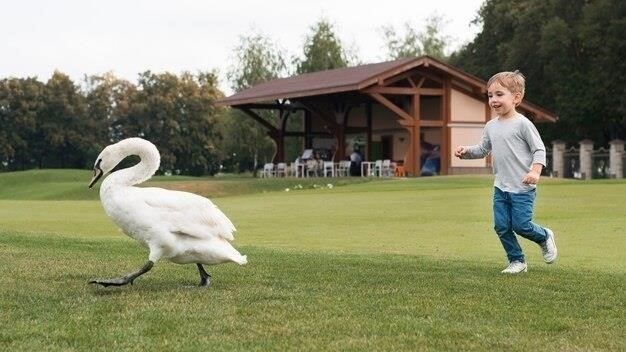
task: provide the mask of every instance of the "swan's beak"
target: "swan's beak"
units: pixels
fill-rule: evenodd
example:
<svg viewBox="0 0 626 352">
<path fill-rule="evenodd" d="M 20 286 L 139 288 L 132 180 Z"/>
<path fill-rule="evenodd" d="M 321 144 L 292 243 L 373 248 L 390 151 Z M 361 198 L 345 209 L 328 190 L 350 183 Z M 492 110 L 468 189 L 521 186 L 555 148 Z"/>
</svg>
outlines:
<svg viewBox="0 0 626 352">
<path fill-rule="evenodd" d="M 100 169 L 94 169 L 94 175 L 89 185 L 89 188 L 92 188 L 93 186 L 99 179 L 103 174 L 102 170 Z"/>
<path fill-rule="evenodd" d="M 92 188 L 94 184 L 98 181 L 103 174 L 103 172 L 101 168 L 100 169 L 100 164 L 101 160 L 98 160 L 98 161 L 94 167 L 94 174 L 91 181 L 89 185 L 89 188 Z"/>
</svg>

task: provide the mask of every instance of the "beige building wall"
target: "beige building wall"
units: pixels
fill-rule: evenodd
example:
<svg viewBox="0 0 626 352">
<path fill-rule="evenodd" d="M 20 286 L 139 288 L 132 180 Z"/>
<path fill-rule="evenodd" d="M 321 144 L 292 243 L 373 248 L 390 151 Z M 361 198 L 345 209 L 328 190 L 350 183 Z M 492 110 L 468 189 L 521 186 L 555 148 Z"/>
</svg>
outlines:
<svg viewBox="0 0 626 352">
<path fill-rule="evenodd" d="M 476 145 L 480 140 L 486 120 L 485 105 L 485 101 L 476 98 L 468 95 L 458 90 L 451 89 L 451 111 L 450 122 L 448 126 L 450 130 L 450 167 L 455 168 L 487 168 L 487 163 L 485 158 L 479 159 L 460 159 L 454 156 L 454 151 L 458 145 Z"/>
<path fill-rule="evenodd" d="M 455 89 L 451 89 L 451 121 L 456 122 L 485 122 L 485 102 L 469 96 Z"/>
<path fill-rule="evenodd" d="M 460 159 L 454 156 L 454 149 L 459 145 L 476 145 L 480 140 L 484 124 L 476 125 L 478 124 L 450 124 L 450 141 L 451 145 L 450 152 L 451 167 L 485 167 L 487 166 L 485 158 L 479 159 Z"/>
</svg>

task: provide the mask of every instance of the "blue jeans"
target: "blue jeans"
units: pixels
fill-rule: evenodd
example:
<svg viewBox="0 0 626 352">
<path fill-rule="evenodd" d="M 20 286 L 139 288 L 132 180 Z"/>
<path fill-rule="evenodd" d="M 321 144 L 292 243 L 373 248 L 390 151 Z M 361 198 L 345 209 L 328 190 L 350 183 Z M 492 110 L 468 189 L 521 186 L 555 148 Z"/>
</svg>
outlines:
<svg viewBox="0 0 626 352">
<path fill-rule="evenodd" d="M 536 195 L 536 190 L 523 193 L 515 193 L 505 192 L 494 186 L 493 210 L 494 216 L 494 228 L 506 252 L 509 262 L 516 261 L 524 262 L 524 255 L 515 235 L 519 235 L 536 243 L 543 243 L 546 239 L 547 234 L 544 228 L 532 222 L 534 202 Z"/>
</svg>

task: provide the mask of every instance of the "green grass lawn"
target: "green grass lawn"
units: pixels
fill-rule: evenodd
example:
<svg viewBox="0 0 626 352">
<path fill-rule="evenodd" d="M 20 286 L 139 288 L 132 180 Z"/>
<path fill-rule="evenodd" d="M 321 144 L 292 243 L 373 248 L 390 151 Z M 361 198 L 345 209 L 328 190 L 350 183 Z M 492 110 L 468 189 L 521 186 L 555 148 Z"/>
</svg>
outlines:
<svg viewBox="0 0 626 352">
<path fill-rule="evenodd" d="M 142 266 L 147 256 L 144 250 L 118 231 L 103 213 L 96 191 L 86 189 L 91 173 L 65 170 L 45 170 L 0 175 L 0 275 L 4 280 L 0 281 L 0 350 L 250 350 L 269 351 L 298 350 L 407 351 L 424 350 L 589 351 L 626 349 L 624 295 L 626 272 L 624 234 L 626 230 L 626 180 L 581 181 L 542 179 L 536 209 L 536 220 L 555 229 L 560 256 L 556 265 L 543 264 L 538 246 L 523 240 L 530 272 L 512 278 L 498 273 L 507 264 L 491 223 L 491 178 L 482 176 L 381 180 L 353 179 L 340 182 L 323 179 L 293 180 L 158 178 L 151 185 L 194 191 L 212 197 L 237 226 L 235 246 L 249 256 L 248 266 L 230 264 L 208 268 L 214 283 L 208 290 L 194 287 L 199 279 L 195 267 L 161 262 L 132 286 L 104 289 L 86 284 L 90 278 L 115 276 Z"/>
</svg>

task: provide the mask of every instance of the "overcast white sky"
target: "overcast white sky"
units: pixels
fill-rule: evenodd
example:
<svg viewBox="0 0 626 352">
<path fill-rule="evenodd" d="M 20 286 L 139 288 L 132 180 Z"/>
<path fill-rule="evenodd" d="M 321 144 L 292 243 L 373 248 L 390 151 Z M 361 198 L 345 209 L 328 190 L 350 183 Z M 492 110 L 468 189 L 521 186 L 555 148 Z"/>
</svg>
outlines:
<svg viewBox="0 0 626 352">
<path fill-rule="evenodd" d="M 405 22 L 410 22 L 416 30 L 423 30 L 422 22 L 435 13 L 444 17 L 443 34 L 449 36 L 454 48 L 471 40 L 480 29 L 471 24 L 483 0 L 251 0 L 210 1 L 204 0 L 0 0 L 0 78 L 37 76 L 41 81 L 46 81 L 55 69 L 68 74 L 77 84 L 85 75 L 100 74 L 111 71 L 117 76 L 135 82 L 138 74 L 147 70 L 174 73 L 218 70 L 222 78 L 232 64 L 234 48 L 239 44 L 239 37 L 257 31 L 270 38 L 290 56 L 300 56 L 305 38 L 310 32 L 310 27 L 323 17 L 334 25 L 335 32 L 346 46 L 354 49 L 364 63 L 383 61 L 386 53 L 381 27 L 391 25 L 403 34 Z M 222 79 L 221 88 L 228 92 L 229 83 Z"/>
</svg>

